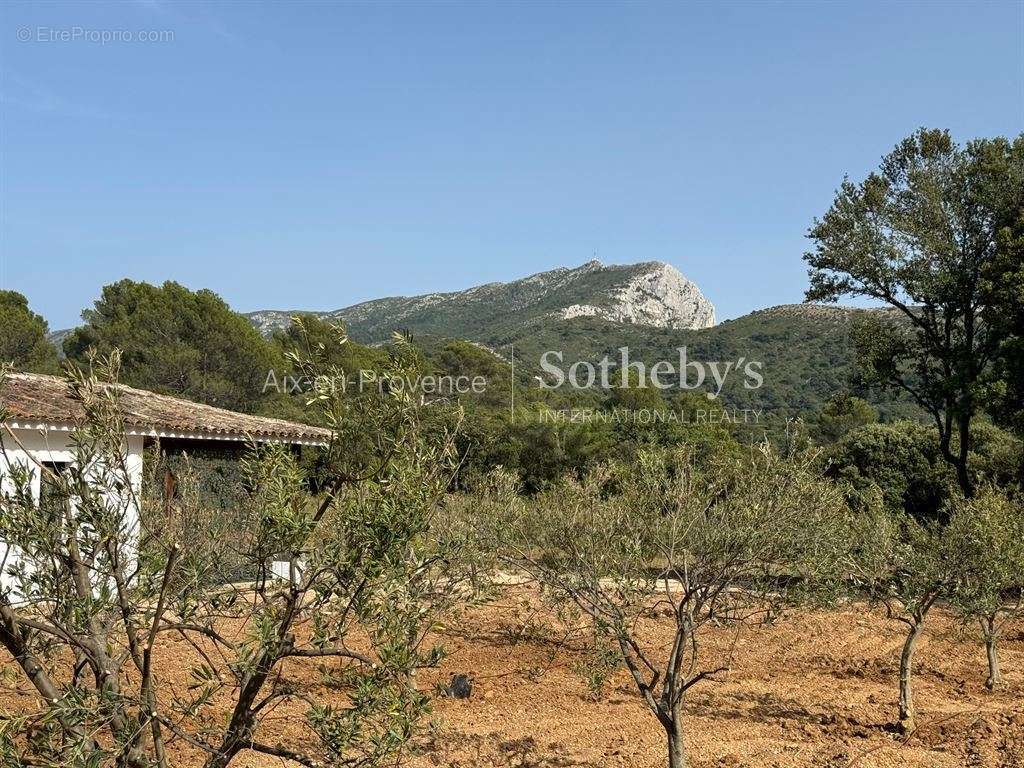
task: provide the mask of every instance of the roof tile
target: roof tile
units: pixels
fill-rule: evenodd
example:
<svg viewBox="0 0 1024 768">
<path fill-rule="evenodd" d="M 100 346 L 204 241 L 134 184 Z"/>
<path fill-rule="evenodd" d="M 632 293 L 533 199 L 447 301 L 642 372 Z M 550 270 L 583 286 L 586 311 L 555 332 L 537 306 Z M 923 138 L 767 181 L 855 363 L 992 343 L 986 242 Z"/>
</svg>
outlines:
<svg viewBox="0 0 1024 768">
<path fill-rule="evenodd" d="M 127 427 L 164 432 L 199 434 L 205 437 L 238 439 L 243 437 L 290 442 L 327 442 L 332 434 L 330 430 L 289 421 L 240 413 L 119 384 L 108 385 L 116 390 L 123 419 Z M 85 415 L 81 405 L 70 396 L 67 383 L 60 377 L 38 374 L 14 373 L 7 376 L 0 394 L 0 402 L 16 421 L 33 421 L 62 424 L 79 422 Z"/>
</svg>

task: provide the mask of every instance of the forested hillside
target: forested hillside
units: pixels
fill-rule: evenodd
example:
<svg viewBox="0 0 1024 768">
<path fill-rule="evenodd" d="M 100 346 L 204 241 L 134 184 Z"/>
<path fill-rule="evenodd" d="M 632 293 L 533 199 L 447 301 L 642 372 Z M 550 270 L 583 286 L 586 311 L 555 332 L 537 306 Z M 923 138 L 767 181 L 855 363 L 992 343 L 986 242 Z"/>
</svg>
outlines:
<svg viewBox="0 0 1024 768">
<path fill-rule="evenodd" d="M 774 420 L 813 416 L 838 392 L 853 391 L 873 403 L 883 419 L 920 416 L 910 402 L 859 387 L 851 332 L 857 320 L 877 311 L 818 305 L 787 305 L 758 311 L 710 328 L 675 328 L 614 321 L 594 316 L 560 317 L 538 312 L 516 323 L 512 316 L 486 325 L 479 333 L 458 336 L 412 330 L 413 343 L 424 352 L 424 365 L 440 372 L 471 371 L 489 378 L 488 403 L 509 399 L 506 375 L 495 378 L 495 366 L 506 368 L 514 355 L 517 381 L 524 402 L 537 390 L 542 354 L 556 352 L 564 370 L 579 360 L 596 364 L 606 355 L 617 366 L 624 346 L 631 361 L 650 366 L 662 360 L 678 365 L 681 347 L 686 349 L 687 360 L 733 366 L 714 405 L 732 409 L 753 409 Z M 205 391 L 219 404 L 230 403 L 245 410 L 281 411 L 291 401 L 261 391 L 271 368 L 278 376 L 287 368 L 281 344 L 296 343 L 287 320 L 270 339 L 246 332 L 233 318 L 242 319 L 208 292 L 193 293 L 173 283 L 157 288 L 123 282 L 106 290 L 100 303 L 86 314 L 88 323 L 77 331 L 52 333 L 73 359 L 82 360 L 89 345 L 105 350 L 117 346 L 127 351 L 125 375 L 141 386 L 206 400 Z M 535 392 L 536 398 L 568 405 L 601 402 L 609 392 L 582 392 L 565 383 L 555 397 Z M 400 326 L 377 316 L 374 334 L 353 332 L 349 345 L 355 351 L 386 343 L 382 328 Z M 447 344 L 464 340 L 489 353 L 455 363 Z M 749 381 L 734 370 L 752 362 L 759 363 L 764 383 L 748 389 Z M 463 323 L 446 308 L 436 309 L 429 327 L 447 328 Z M 200 323 L 194 305 L 204 302 L 216 304 L 219 310 Z M 166 328 L 175 328 L 175 341 L 169 346 L 159 341 Z M 344 362 L 374 360 L 374 355 L 354 352 Z M 318 331 L 337 322 L 319 316 L 314 327 Z M 709 376 L 697 393 L 718 390 Z M 663 393 L 669 400 L 681 390 L 674 386 Z M 140 292 L 150 297 L 143 307 L 136 299 Z"/>
</svg>

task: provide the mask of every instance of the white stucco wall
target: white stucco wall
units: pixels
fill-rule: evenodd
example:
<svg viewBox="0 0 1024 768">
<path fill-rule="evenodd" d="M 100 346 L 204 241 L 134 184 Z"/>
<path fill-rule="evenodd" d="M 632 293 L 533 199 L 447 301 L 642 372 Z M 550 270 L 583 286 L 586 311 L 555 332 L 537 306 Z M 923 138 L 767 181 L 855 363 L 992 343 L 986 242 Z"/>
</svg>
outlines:
<svg viewBox="0 0 1024 768">
<path fill-rule="evenodd" d="M 16 441 L 4 428 L 0 433 L 4 449 L 0 454 L 0 487 L 10 491 L 10 465 L 16 463 L 33 468 L 32 492 L 38 501 L 40 489 L 40 474 L 36 462 L 72 462 L 74 458 L 70 442 L 71 433 L 67 427 L 56 427 L 39 429 L 12 428 Z M 137 530 L 139 513 L 135 502 L 141 490 L 143 459 L 143 436 L 129 434 L 126 438 L 125 463 L 135 494 L 124 501 L 130 530 Z M 0 588 L 9 589 L 13 587 L 7 570 L 20 556 L 0 539 L 0 562 L 4 563 L 4 569 L 0 576 Z"/>
</svg>

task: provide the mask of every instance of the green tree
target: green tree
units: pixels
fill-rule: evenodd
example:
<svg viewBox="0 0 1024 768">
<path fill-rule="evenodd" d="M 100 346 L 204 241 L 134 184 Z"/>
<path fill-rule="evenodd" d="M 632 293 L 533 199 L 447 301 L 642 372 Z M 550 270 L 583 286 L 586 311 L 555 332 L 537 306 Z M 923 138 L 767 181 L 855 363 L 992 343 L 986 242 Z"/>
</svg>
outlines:
<svg viewBox="0 0 1024 768">
<path fill-rule="evenodd" d="M 68 358 L 81 364 L 85 362 L 91 348 L 103 356 L 118 348 L 122 354 L 122 376 L 124 383 L 162 393 L 178 395 L 217 406 L 244 411 L 254 411 L 269 395 L 264 391 L 270 370 L 283 370 L 283 360 L 274 347 L 261 336 L 247 319 L 232 311 L 222 299 L 210 290 L 192 291 L 174 282 L 166 282 L 160 287 L 126 279 L 104 287 L 101 296 L 93 308 L 83 312 L 84 324 L 65 339 L 64 348 Z"/>
<path fill-rule="evenodd" d="M 612 409 L 621 409 L 627 411 L 654 411 L 663 410 L 668 406 L 660 390 L 652 386 L 650 382 L 641 377 L 635 369 L 622 371 L 616 371 L 611 378 L 612 387 L 608 390 L 607 399 L 607 406 Z"/>
<path fill-rule="evenodd" d="M 388 351 L 381 347 L 372 347 L 352 341 L 348 336 L 343 325 L 331 322 L 310 314 L 303 314 L 300 323 L 293 322 L 285 329 L 274 333 L 273 340 L 285 355 L 308 356 L 317 352 L 321 355 L 323 365 L 336 368 L 350 378 L 358 379 L 360 370 L 381 371 L 388 367 Z"/>
<path fill-rule="evenodd" d="M 307 421 L 320 415 L 304 407 L 313 387 L 328 385 L 327 381 L 313 382 L 300 375 L 292 361 L 316 355 L 320 358 L 322 367 L 332 379 L 330 386 L 347 388 L 351 394 L 357 394 L 362 389 L 369 391 L 376 390 L 379 385 L 374 375 L 387 369 L 388 351 L 383 347 L 370 347 L 353 341 L 348 337 L 343 325 L 325 320 L 311 314 L 296 314 L 287 328 L 275 332 L 271 340 L 276 356 L 284 363 L 262 384 L 268 395 L 258 408 L 261 414 L 292 420 Z"/>
<path fill-rule="evenodd" d="M 995 380 L 989 394 L 988 409 L 1000 423 L 1024 436 L 1024 211 L 1013 226 L 1004 228 L 1000 233 L 1000 252 L 988 271 L 984 284 L 986 296 L 986 318 L 1001 341 L 995 363 Z"/>
<path fill-rule="evenodd" d="M 973 499 L 956 501 L 946 535 L 949 544 L 951 571 L 956 577 L 949 591 L 949 602 L 965 620 L 976 621 L 980 624 L 986 648 L 988 668 L 986 687 L 993 690 L 1002 680 L 998 655 L 998 642 L 1002 631 L 1024 610 L 1024 511 L 1004 494 L 986 487 Z"/>
<path fill-rule="evenodd" d="M 807 301 L 834 301 L 848 295 L 884 302 L 893 312 L 873 313 L 857 334 L 858 351 L 867 381 L 909 393 L 936 424 L 942 456 L 955 468 L 957 481 L 968 496 L 974 489 L 969 469 L 971 420 L 984 404 L 980 397 L 995 367 L 1002 341 L 987 315 L 986 302 L 993 270 L 1006 261 L 1007 232 L 1019 219 L 1024 206 L 1024 133 L 1012 142 L 1004 138 L 980 139 L 959 147 L 946 131 L 922 129 L 899 144 L 860 185 L 845 179 L 829 211 L 808 232 L 816 247 L 804 256 L 810 267 Z"/>
<path fill-rule="evenodd" d="M 870 424 L 852 431 L 829 449 L 826 473 L 830 476 L 847 482 L 862 496 L 878 489 L 887 510 L 906 514 L 918 521 L 936 520 L 952 484 L 951 472 L 941 457 L 934 431 L 923 425 L 912 422 L 896 422 L 892 424 Z"/>
<path fill-rule="evenodd" d="M 943 527 L 933 522 L 921 523 L 900 511 L 889 511 L 882 502 L 877 492 L 861 497 L 856 551 L 861 575 L 865 577 L 871 598 L 885 605 L 887 616 L 905 625 L 906 633 L 900 656 L 898 684 L 898 726 L 906 734 L 916 729 L 916 707 L 913 692 L 914 656 L 928 616 L 937 601 L 947 590 L 951 571 L 946 558 L 949 548 Z"/>
<path fill-rule="evenodd" d="M 47 337 L 49 330 L 46 320 L 30 310 L 26 297 L 14 291 L 0 290 L 0 363 L 12 363 L 17 370 L 32 372 L 55 373 L 58 367 L 57 350 Z"/>
<path fill-rule="evenodd" d="M 995 486 L 1002 489 L 1010 491 L 1015 487 L 1024 487 L 1024 441 L 1012 433 L 1002 429 L 987 421 L 978 421 L 972 428 L 972 472 L 976 483 Z"/>
<path fill-rule="evenodd" d="M 524 410 L 518 414 L 515 422 L 490 422 L 497 432 L 474 445 L 474 462 L 479 470 L 486 471 L 498 465 L 517 472 L 526 491 L 534 493 L 557 481 L 567 473 L 580 474 L 593 464 L 609 457 L 613 446 L 612 431 L 607 424 L 586 420 L 572 424 L 561 420 L 545 421 L 545 413 L 543 409 L 534 412 Z"/>
<path fill-rule="evenodd" d="M 878 488 L 889 511 L 905 513 L 919 522 L 945 519 L 946 504 L 958 490 L 952 468 L 942 458 L 936 433 L 926 425 L 906 420 L 887 424 L 870 424 L 852 431 L 828 448 L 826 474 L 849 483 L 856 492 L 863 494 Z M 977 420 L 972 426 L 971 476 L 972 484 L 994 485 L 1003 488 L 1019 487 L 1024 479 L 1024 443 L 1013 435 L 984 420 Z"/>
<path fill-rule="evenodd" d="M 510 407 L 513 382 L 511 366 L 494 353 L 471 342 L 455 340 L 446 343 L 436 357 L 436 363 L 443 375 L 457 377 L 465 377 L 466 382 L 471 383 L 477 377 L 481 377 L 483 382 L 483 391 L 478 393 L 471 392 L 460 397 L 461 401 L 468 406 L 482 406 L 503 411 Z M 520 398 L 524 393 L 517 392 L 515 397 Z"/>
<path fill-rule="evenodd" d="M 817 418 L 817 429 L 819 437 L 826 442 L 835 442 L 851 431 L 858 428 L 878 421 L 878 412 L 867 402 L 846 392 L 842 392 L 832 397 L 822 409 Z"/>
</svg>

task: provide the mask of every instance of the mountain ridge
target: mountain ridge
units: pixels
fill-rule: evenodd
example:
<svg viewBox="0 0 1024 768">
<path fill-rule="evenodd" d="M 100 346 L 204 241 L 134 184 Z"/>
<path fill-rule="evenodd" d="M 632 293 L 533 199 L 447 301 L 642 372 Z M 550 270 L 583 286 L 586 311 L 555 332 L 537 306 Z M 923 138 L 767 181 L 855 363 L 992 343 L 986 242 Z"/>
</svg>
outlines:
<svg viewBox="0 0 1024 768">
<path fill-rule="evenodd" d="M 836 391 L 858 391 L 852 330 L 858 317 L 887 310 L 816 304 L 787 304 L 768 307 L 715 324 L 713 304 L 673 266 L 657 262 L 607 266 L 594 261 L 575 267 L 562 267 L 508 282 L 492 282 L 457 291 L 373 299 L 334 311 L 309 313 L 331 321 L 344 323 L 353 341 L 376 345 L 389 341 L 393 330 L 411 330 L 418 346 L 436 361 L 451 341 L 466 341 L 509 363 L 514 354 L 517 372 L 529 379 L 540 372 L 542 355 L 554 350 L 562 367 L 616 357 L 623 346 L 629 349 L 630 359 L 651 366 L 661 361 L 679 359 L 679 348 L 686 347 L 689 360 L 739 365 L 740 360 L 763 363 L 764 386 L 750 391 L 742 386 L 742 377 L 731 376 L 723 389 L 721 402 L 735 407 L 758 409 L 785 418 L 816 412 Z M 297 311 L 266 310 L 243 314 L 266 336 L 288 325 Z M 887 419 L 917 414 L 898 398 L 863 392 Z M 58 344 L 67 331 L 56 331 L 49 336 Z"/>
<path fill-rule="evenodd" d="M 715 325 L 715 308 L 695 284 L 673 266 L 659 261 L 625 265 L 604 265 L 594 259 L 576 268 L 560 267 L 507 282 L 490 282 L 459 291 L 437 292 L 413 296 L 394 296 L 369 300 L 335 310 L 317 312 L 266 310 L 243 313 L 265 336 L 288 326 L 294 314 L 311 314 L 326 320 L 344 323 L 354 339 L 367 342 L 382 341 L 399 328 L 425 333 L 471 338 L 491 336 L 510 321 L 519 327 L 542 320 L 564 320 L 584 316 L 653 327 L 696 329 Z"/>
<path fill-rule="evenodd" d="M 577 362 L 595 363 L 606 356 L 614 359 L 625 346 L 632 360 L 651 366 L 660 361 L 679 359 L 680 348 L 686 348 L 689 359 L 738 366 L 745 361 L 759 362 L 764 375 L 764 387 L 746 389 L 742 377 L 732 376 L 723 387 L 720 404 L 766 412 L 781 420 L 815 412 L 837 391 L 858 391 L 852 330 L 858 317 L 877 310 L 828 304 L 786 304 L 765 308 L 715 324 L 713 307 L 696 286 L 673 267 L 659 262 L 607 266 L 592 261 L 575 268 L 559 268 L 506 283 L 489 283 L 461 291 L 372 300 L 317 316 L 344 323 L 354 341 L 374 344 L 387 341 L 393 329 L 411 330 L 418 345 L 436 358 L 450 340 L 468 341 L 507 362 L 514 347 L 517 370 L 529 379 L 541 373 L 540 360 L 552 350 L 565 371 Z M 915 417 L 914 408 L 894 397 L 861 391 L 888 418 Z M 247 317 L 266 334 L 289 323 L 292 313 L 277 312 L 270 316 L 251 313 Z"/>
</svg>

